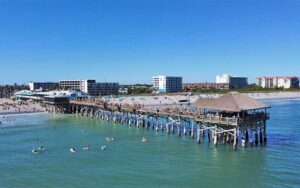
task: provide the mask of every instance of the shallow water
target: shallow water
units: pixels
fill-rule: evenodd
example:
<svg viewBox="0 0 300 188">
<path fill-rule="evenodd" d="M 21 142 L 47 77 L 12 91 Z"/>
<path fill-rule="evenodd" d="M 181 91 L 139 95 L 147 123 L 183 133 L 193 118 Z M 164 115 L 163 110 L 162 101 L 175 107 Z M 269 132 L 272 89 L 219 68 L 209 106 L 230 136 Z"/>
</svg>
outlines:
<svg viewBox="0 0 300 188">
<path fill-rule="evenodd" d="M 300 187 L 300 120 L 300 100 L 295 100 L 268 101 L 271 106 L 271 119 L 268 123 L 268 146 L 240 148 L 236 151 L 230 146 L 221 144 L 216 148 L 211 144 L 204 141 L 199 145 L 187 136 L 167 135 L 165 133 L 125 126 L 118 124 L 111 124 L 104 121 L 67 115 L 46 115 L 40 114 L 8 117 L 13 121 L 0 126 L 0 187 Z M 36 155 L 31 153 L 32 148 L 38 147 L 42 144 L 48 149 L 44 152 Z M 77 153 L 73 154 L 69 152 L 69 148 L 73 146 L 77 148 Z M 89 144 L 93 147 L 91 151 L 82 150 L 82 148 Z M 116 139 L 112 142 L 108 142 L 104 139 L 110 135 Z M 140 142 L 143 136 L 148 137 L 148 142 Z M 101 145 L 106 145 L 107 149 L 102 152 Z M 37 137 L 41 143 L 37 144 Z"/>
</svg>

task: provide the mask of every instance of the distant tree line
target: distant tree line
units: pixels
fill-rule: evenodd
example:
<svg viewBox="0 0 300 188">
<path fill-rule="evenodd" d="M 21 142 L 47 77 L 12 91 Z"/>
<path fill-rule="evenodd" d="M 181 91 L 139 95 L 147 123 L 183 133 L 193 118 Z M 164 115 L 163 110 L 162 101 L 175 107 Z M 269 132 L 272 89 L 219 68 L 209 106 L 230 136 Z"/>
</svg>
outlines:
<svg viewBox="0 0 300 188">
<path fill-rule="evenodd" d="M 245 93 L 249 93 L 258 92 L 256 93 L 263 92 L 271 92 L 288 91 L 300 91 L 300 88 L 297 88 L 285 89 L 281 87 L 279 89 L 278 87 L 274 88 L 263 88 L 255 84 L 252 84 L 244 88 L 238 89 L 228 89 L 230 90 L 222 89 L 200 89 L 202 88 L 192 89 L 184 88 L 185 93 L 186 92 L 201 93 L 215 93 L 224 94 L 230 92 L 237 91 L 235 92 Z"/>
<path fill-rule="evenodd" d="M 152 87 L 152 85 L 146 84 L 135 84 L 133 85 L 121 85 L 120 88 L 127 88 L 128 90 L 128 94 L 131 95 L 149 94 L 151 94 L 153 90 Z"/>
<path fill-rule="evenodd" d="M 15 92 L 22 90 L 28 90 L 29 88 L 29 86 L 27 85 L 19 85 L 16 84 L 12 85 L 0 85 L 0 98 L 8 98 L 12 96 Z"/>
</svg>

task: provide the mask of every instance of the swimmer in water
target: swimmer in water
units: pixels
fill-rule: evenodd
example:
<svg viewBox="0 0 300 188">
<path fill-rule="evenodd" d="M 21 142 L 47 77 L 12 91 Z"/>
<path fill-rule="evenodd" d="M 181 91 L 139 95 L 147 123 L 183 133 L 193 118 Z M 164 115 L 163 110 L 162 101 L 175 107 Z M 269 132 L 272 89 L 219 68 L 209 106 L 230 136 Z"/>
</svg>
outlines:
<svg viewBox="0 0 300 188">
<path fill-rule="evenodd" d="M 102 146 L 101 149 L 101 150 L 105 150 L 106 148 L 106 146 Z"/>
<path fill-rule="evenodd" d="M 113 137 L 112 137 L 106 137 L 106 141 L 110 142 L 115 140 L 114 139 Z"/>
<path fill-rule="evenodd" d="M 85 150 L 90 150 L 91 148 L 90 144 L 85 147 L 81 149 Z"/>
<path fill-rule="evenodd" d="M 76 153 L 76 149 L 73 147 L 71 147 L 70 150 L 71 153 Z"/>
</svg>

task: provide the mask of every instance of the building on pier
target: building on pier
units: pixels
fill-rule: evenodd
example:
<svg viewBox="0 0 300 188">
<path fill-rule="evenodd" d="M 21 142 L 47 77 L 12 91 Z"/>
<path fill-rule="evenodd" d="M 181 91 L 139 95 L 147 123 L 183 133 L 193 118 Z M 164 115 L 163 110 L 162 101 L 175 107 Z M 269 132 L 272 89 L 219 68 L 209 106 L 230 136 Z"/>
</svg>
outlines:
<svg viewBox="0 0 300 188">
<path fill-rule="evenodd" d="M 57 105 L 60 104 L 64 105 L 69 104 L 69 98 L 66 96 L 47 96 L 45 97 L 43 102 L 47 104 L 53 104 Z"/>
<path fill-rule="evenodd" d="M 70 112 L 69 108 L 70 106 L 70 101 L 69 97 L 65 96 L 45 96 L 42 102 L 47 111 L 53 113 L 61 113 Z"/>
<path fill-rule="evenodd" d="M 45 97 L 50 96 L 62 97 L 66 97 L 71 100 L 77 99 L 78 100 L 83 100 L 87 99 L 94 98 L 85 93 L 86 92 L 71 90 L 55 90 L 44 92 L 35 92 L 27 90 L 22 90 L 22 91 L 15 92 L 14 95 L 18 101 L 18 99 L 25 100 L 30 100 L 28 99 L 39 101 L 43 101 Z"/>
<path fill-rule="evenodd" d="M 246 95 L 236 92 L 231 92 L 227 94 L 215 99 L 199 99 L 195 104 L 198 108 L 221 111 L 234 112 L 240 112 L 252 110 L 262 109 L 269 108 L 269 106 L 258 101 Z"/>
<path fill-rule="evenodd" d="M 216 99 L 199 99 L 195 104 L 196 109 L 199 113 L 196 117 L 196 121 L 200 123 L 200 130 L 211 130 L 215 134 L 221 134 L 228 133 L 234 135 L 235 144 L 238 134 L 242 134 L 242 136 L 246 141 L 250 136 L 252 139 L 252 132 L 256 133 L 255 134 L 255 143 L 258 144 L 258 133 L 260 130 L 260 141 L 265 143 L 267 138 L 266 137 L 266 122 L 269 118 L 269 114 L 267 113 L 267 109 L 271 107 L 258 101 L 243 94 L 232 92 Z"/>
</svg>

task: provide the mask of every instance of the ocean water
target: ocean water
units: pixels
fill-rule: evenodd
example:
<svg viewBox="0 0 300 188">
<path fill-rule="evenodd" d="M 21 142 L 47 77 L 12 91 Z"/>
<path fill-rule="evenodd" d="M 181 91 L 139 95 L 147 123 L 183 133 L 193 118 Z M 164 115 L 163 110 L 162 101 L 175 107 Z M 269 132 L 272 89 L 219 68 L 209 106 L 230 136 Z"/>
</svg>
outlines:
<svg viewBox="0 0 300 188">
<path fill-rule="evenodd" d="M 108 123 L 104 121 L 67 115 L 52 115 L 44 114 L 13 116 L 9 117 L 11 121 L 0 126 L 0 187 L 96 187 L 213 187 L 300 187 L 300 100 L 266 101 L 273 107 L 270 109 L 271 117 L 267 127 L 268 135 L 268 142 L 267 146 L 240 148 L 233 150 L 231 146 L 221 144 L 216 147 L 204 140 L 200 145 L 187 136 L 168 135 L 164 132 L 156 132 L 151 129 L 147 130 L 140 128 Z M 31 153 L 32 148 L 39 147 L 41 144 L 47 148 L 44 152 L 37 155 Z M 90 143 L 92 147 L 91 151 L 85 151 L 81 149 Z M 69 147 L 76 147 L 78 151 L 74 154 L 69 152 Z M 112 142 L 108 142 L 104 139 L 111 136 L 116 139 Z M 140 142 L 143 136 L 148 138 L 148 142 Z M 108 146 L 106 150 L 101 150 L 102 145 Z M 37 137 L 40 143 L 37 145 Z"/>
</svg>

